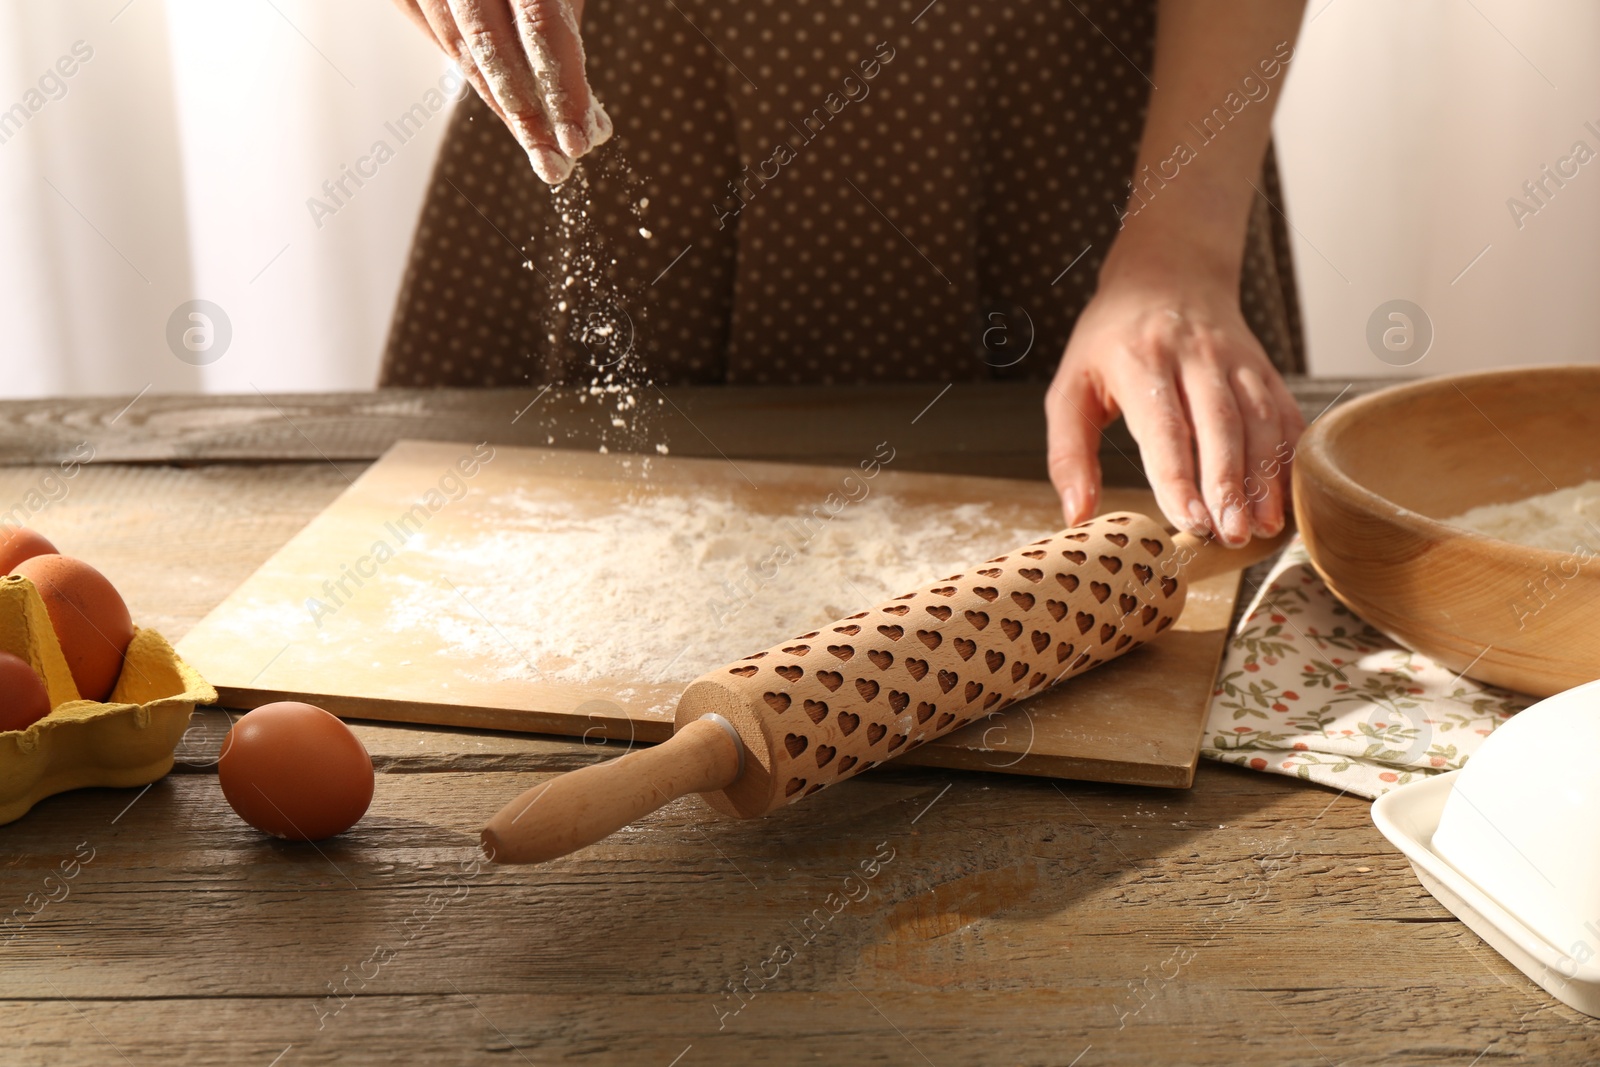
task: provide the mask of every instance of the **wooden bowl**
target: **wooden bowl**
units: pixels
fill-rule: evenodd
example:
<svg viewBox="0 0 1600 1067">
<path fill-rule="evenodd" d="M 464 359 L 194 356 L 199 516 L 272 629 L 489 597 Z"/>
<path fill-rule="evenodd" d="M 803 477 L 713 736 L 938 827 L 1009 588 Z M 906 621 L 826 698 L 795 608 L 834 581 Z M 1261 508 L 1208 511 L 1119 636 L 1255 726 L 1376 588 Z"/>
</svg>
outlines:
<svg viewBox="0 0 1600 1067">
<path fill-rule="evenodd" d="M 1355 400 L 1319 418 L 1299 442 L 1292 471 L 1295 514 L 1313 564 L 1336 596 L 1363 619 L 1404 645 L 1474 679 L 1530 694 L 1549 695 L 1600 677 L 1600 528 L 1568 553 L 1511 544 L 1441 521 L 1476 506 L 1518 500 L 1600 478 L 1600 366 L 1547 366 L 1436 378 L 1394 387 Z"/>
</svg>

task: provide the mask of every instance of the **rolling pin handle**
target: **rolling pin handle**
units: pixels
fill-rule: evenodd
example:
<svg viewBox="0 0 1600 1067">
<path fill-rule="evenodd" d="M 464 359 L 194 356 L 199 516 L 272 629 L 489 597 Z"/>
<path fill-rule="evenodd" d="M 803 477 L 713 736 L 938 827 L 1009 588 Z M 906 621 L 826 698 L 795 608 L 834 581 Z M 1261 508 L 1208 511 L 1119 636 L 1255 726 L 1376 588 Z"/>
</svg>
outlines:
<svg viewBox="0 0 1600 1067">
<path fill-rule="evenodd" d="M 689 724 L 661 744 L 555 777 L 531 788 L 500 810 L 488 823 L 481 835 L 484 852 L 491 861 L 504 864 L 540 863 L 582 849 L 684 795 L 728 788 L 743 772 L 745 750 L 734 727 L 721 715 L 709 714 Z"/>
<path fill-rule="evenodd" d="M 1172 561 L 1186 581 L 1193 582 L 1250 566 L 1280 551 L 1293 536 L 1293 529 L 1287 527 L 1276 535 L 1269 537 L 1256 537 L 1240 548 L 1228 548 L 1210 536 L 1181 533 L 1174 538 Z"/>
</svg>

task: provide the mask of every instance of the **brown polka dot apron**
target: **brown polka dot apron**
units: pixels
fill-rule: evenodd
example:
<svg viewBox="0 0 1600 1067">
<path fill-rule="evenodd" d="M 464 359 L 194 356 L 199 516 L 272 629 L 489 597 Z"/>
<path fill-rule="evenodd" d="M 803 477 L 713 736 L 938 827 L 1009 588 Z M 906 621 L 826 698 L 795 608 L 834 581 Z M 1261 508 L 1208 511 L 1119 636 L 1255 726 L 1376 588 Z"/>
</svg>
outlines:
<svg viewBox="0 0 1600 1067">
<path fill-rule="evenodd" d="M 501 386 L 592 381 L 598 368 L 621 359 L 659 383 L 826 384 L 1050 378 L 1119 225 L 1147 104 L 1155 18 L 1153 1 L 963 0 L 676 0 L 671 4 L 589 0 L 583 26 L 591 82 L 618 130 L 557 193 L 536 178 L 514 138 L 471 93 L 455 108 L 427 194 L 384 356 L 383 386 Z M 1287 240 L 1279 210 L 1258 196 L 1250 220 L 1240 295 L 1245 318 L 1279 369 L 1302 371 L 1304 358 Z M 1280 209 L 1283 203 L 1270 151 L 1260 187 Z"/>
</svg>

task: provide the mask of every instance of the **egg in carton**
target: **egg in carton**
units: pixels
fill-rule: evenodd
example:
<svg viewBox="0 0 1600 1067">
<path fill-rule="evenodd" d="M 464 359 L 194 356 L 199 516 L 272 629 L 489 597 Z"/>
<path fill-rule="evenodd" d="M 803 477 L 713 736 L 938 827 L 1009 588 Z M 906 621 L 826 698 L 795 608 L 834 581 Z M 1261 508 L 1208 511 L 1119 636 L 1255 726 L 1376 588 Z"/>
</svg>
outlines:
<svg viewBox="0 0 1600 1067">
<path fill-rule="evenodd" d="M 216 703 L 217 691 L 192 667 L 183 661 L 159 633 L 136 626 L 115 686 L 106 703 L 81 698 L 39 592 L 28 578 L 12 575 L 0 579 L 0 649 L 26 660 L 44 681 L 52 711 L 24 730 L 0 731 L 0 825 L 17 820 L 45 797 L 81 787 L 140 787 L 163 777 L 174 764 L 174 753 L 198 704 Z"/>
</svg>

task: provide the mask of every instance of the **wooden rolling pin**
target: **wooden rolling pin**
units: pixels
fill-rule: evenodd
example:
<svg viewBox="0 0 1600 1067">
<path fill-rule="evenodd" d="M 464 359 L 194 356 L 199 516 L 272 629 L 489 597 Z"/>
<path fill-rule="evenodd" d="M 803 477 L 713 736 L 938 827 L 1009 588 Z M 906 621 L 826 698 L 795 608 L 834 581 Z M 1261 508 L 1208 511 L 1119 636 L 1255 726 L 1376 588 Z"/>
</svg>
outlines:
<svg viewBox="0 0 1600 1067">
<path fill-rule="evenodd" d="M 524 792 L 494 816 L 481 834 L 486 854 L 500 863 L 537 863 L 575 851 L 688 793 L 701 793 L 714 808 L 736 817 L 757 817 L 830 786 L 1137 647 L 1171 626 L 1183 608 L 1189 583 L 1250 564 L 1280 546 L 1283 536 L 1231 551 L 1192 534 L 1171 535 L 1153 518 L 1112 512 L 713 671 L 692 682 L 676 707 L 674 736 L 662 744 L 560 776 Z"/>
</svg>

